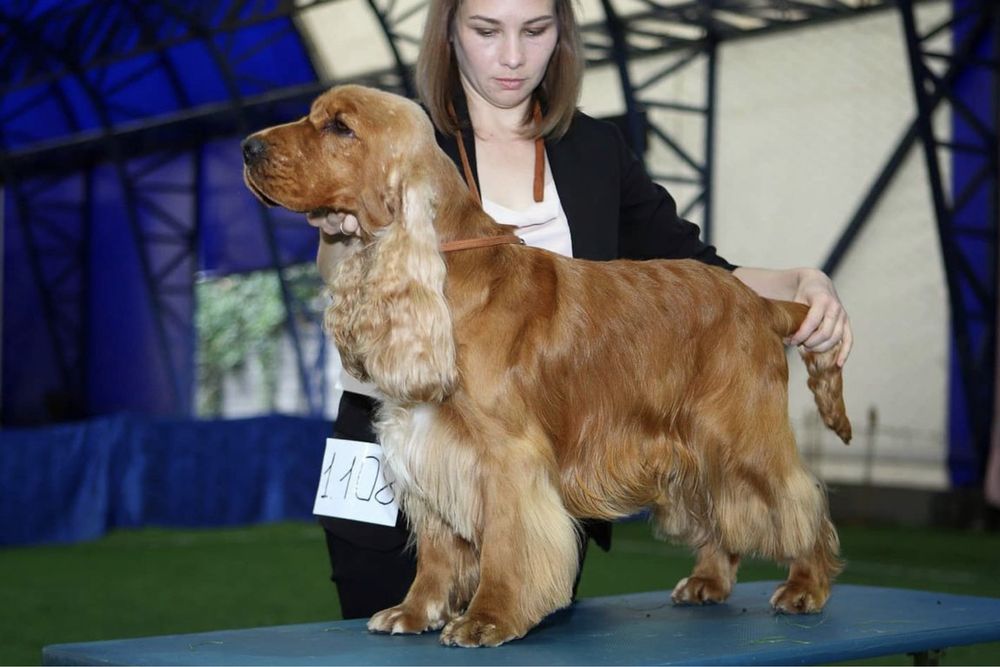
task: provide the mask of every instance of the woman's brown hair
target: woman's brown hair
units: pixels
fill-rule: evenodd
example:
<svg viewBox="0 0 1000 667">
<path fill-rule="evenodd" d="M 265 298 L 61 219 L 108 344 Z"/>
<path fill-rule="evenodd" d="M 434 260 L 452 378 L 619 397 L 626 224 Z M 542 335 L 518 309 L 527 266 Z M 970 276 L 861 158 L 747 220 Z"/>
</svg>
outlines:
<svg viewBox="0 0 1000 667">
<path fill-rule="evenodd" d="M 529 105 L 524 122 L 527 137 L 560 138 L 568 129 L 577 107 L 585 64 L 582 44 L 571 0 L 553 0 L 558 34 L 558 40 L 545 74 L 534 95 L 543 108 L 542 121 L 537 127 L 532 119 L 532 105 Z M 453 96 L 462 91 L 451 39 L 452 29 L 461 0 L 430 0 L 424 32 L 416 67 L 416 88 L 421 102 L 426 106 L 435 125 L 441 133 L 452 134 L 461 129 L 460 123 L 449 110 Z"/>
</svg>

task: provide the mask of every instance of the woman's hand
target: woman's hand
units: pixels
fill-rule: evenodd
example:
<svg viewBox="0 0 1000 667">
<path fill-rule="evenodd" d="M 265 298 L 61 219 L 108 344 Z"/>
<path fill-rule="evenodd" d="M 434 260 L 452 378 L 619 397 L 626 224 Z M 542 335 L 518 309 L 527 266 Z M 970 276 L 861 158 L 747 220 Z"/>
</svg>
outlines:
<svg viewBox="0 0 1000 667">
<path fill-rule="evenodd" d="M 799 328 L 786 342 L 791 345 L 801 345 L 809 351 L 822 352 L 832 349 L 837 343 L 842 343 L 836 363 L 842 367 L 846 361 L 853 345 L 853 334 L 848 316 L 830 278 L 820 270 L 808 268 L 779 270 L 739 267 L 734 272 L 735 276 L 763 297 L 774 299 L 792 300 L 809 306 L 809 311 Z"/>
<path fill-rule="evenodd" d="M 808 350 L 818 352 L 828 351 L 838 343 L 842 343 L 840 352 L 837 359 L 837 364 L 842 367 L 849 356 L 853 343 L 853 334 L 848 315 L 836 291 L 832 281 L 825 273 L 816 269 L 800 269 L 798 284 L 793 300 L 809 306 L 809 312 L 798 330 L 788 339 L 790 345 L 802 345 Z"/>
<path fill-rule="evenodd" d="M 349 236 L 356 234 L 359 228 L 359 224 L 357 219 L 353 214 L 347 213 L 342 213 L 330 211 L 325 213 L 317 214 L 310 213 L 306 215 L 308 223 L 320 229 L 327 234 L 334 236 L 340 235 Z"/>
</svg>

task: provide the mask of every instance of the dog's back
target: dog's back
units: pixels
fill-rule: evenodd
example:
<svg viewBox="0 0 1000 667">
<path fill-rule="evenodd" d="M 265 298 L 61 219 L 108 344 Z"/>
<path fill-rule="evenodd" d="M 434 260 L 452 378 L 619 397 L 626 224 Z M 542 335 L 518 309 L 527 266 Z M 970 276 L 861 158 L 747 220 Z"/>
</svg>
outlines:
<svg viewBox="0 0 1000 667">
<path fill-rule="evenodd" d="M 763 300 L 726 271 L 690 260 L 590 262 L 571 260 L 528 248 L 511 248 L 479 263 L 480 297 L 456 309 L 470 318 L 455 320 L 462 363 L 472 364 L 479 384 L 461 389 L 501 419 L 532 421 L 547 435 L 558 465 L 563 501 L 574 516 L 615 518 L 653 507 L 661 531 L 692 542 L 721 541 L 734 553 L 754 553 L 782 560 L 807 549 L 829 531 L 824 523 L 825 499 L 801 464 L 787 416 L 787 363 L 782 339 L 796 330 L 805 314 L 804 305 Z M 805 355 L 812 376 L 810 381 L 825 418 L 850 437 L 840 391 L 840 374 L 831 353 Z"/>
<path fill-rule="evenodd" d="M 492 409 L 528 410 L 537 416 L 563 457 L 570 461 L 574 450 L 596 440 L 622 441 L 621 429 L 640 437 L 666 433 L 676 437 L 697 412 L 695 405 L 754 401 L 754 394 L 786 398 L 787 370 L 783 339 L 797 328 L 805 314 L 805 305 L 762 299 L 726 271 L 691 260 L 589 262 L 564 258 L 541 250 L 518 247 L 490 259 L 474 259 L 478 294 L 470 295 L 467 278 L 460 281 L 467 293 L 451 295 L 462 365 L 476 365 L 477 386 L 465 387 Z M 843 426 L 838 432 L 850 439 L 839 386 L 831 387 L 840 376 L 831 353 L 805 355 L 812 372 L 826 377 L 824 417 Z"/>
</svg>

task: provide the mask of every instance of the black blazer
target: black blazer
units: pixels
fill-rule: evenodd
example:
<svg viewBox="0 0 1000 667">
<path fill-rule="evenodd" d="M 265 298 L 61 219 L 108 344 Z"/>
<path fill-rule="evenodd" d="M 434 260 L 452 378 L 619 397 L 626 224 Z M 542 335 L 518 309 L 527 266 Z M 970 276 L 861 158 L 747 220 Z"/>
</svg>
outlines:
<svg viewBox="0 0 1000 667">
<path fill-rule="evenodd" d="M 591 260 L 632 259 L 672 259 L 691 258 L 732 270 L 736 267 L 718 255 L 714 247 L 703 243 L 699 237 L 699 227 L 678 217 L 675 202 L 666 190 L 651 179 L 642 164 L 629 148 L 617 127 L 577 112 L 567 133 L 559 140 L 546 142 L 546 153 L 561 203 L 569 224 L 574 257 Z M 475 143 L 470 124 L 466 122 L 462 137 L 477 186 L 479 181 L 476 164 Z M 437 133 L 437 141 L 461 171 L 461 164 L 456 137 Z M 454 104 L 459 118 L 467 118 L 463 95 L 457 97 Z"/>
</svg>

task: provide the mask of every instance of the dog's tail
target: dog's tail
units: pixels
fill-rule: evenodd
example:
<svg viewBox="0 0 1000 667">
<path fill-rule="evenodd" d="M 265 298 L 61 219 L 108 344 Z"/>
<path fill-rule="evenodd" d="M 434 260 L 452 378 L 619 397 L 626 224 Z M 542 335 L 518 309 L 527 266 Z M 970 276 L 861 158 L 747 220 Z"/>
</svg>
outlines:
<svg viewBox="0 0 1000 667">
<path fill-rule="evenodd" d="M 852 428 L 847 416 L 843 396 L 842 370 L 835 361 L 842 345 L 838 343 L 834 348 L 825 352 L 811 352 L 800 348 L 800 353 L 806 365 L 809 376 L 808 385 L 814 395 L 819 412 L 825 424 L 838 435 L 845 444 L 850 442 L 852 435 Z M 808 307 L 803 304 L 786 301 L 768 300 L 772 317 L 773 330 L 783 338 L 792 335 L 800 326 L 808 311 Z"/>
</svg>

